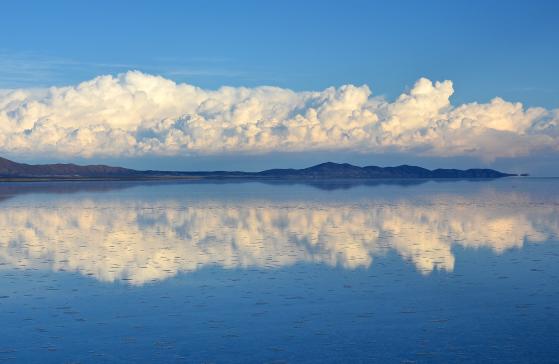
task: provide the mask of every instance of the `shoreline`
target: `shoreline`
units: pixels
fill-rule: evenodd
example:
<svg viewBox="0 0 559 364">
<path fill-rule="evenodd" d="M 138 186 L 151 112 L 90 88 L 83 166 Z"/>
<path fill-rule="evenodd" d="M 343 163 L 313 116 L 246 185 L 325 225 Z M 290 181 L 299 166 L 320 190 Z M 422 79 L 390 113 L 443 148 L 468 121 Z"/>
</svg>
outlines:
<svg viewBox="0 0 559 364">
<path fill-rule="evenodd" d="M 66 182 L 125 181 L 232 181 L 247 181 L 245 182 L 260 181 L 311 182 L 332 181 L 431 181 L 449 181 L 453 180 L 460 181 L 481 181 L 496 180 L 512 178 L 526 179 L 527 178 L 541 178 L 515 175 L 510 176 L 496 177 L 452 177 L 432 178 L 410 177 L 395 177 L 377 178 L 355 177 L 344 178 L 334 177 L 319 177 L 315 178 L 309 177 L 304 178 L 290 177 L 271 177 L 263 176 L 259 177 L 235 176 L 190 176 L 130 177 L 12 177 L 6 178 L 0 177 L 0 183 L 21 182 Z M 540 177 L 543 178 L 558 178 L 556 177 Z"/>
</svg>

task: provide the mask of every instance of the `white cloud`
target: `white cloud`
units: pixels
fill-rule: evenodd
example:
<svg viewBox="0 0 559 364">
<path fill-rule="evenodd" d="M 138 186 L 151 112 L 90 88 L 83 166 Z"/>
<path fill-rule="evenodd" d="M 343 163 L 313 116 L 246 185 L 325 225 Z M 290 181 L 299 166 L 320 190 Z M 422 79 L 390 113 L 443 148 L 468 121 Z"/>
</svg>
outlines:
<svg viewBox="0 0 559 364">
<path fill-rule="evenodd" d="M 187 84 L 178 84 L 162 77 L 132 71 L 115 76 L 101 76 L 74 86 L 34 90 L 19 89 L 0 92 L 0 152 L 14 154 L 42 154 L 47 152 L 58 156 L 120 156 L 211 154 L 239 152 L 256 153 L 277 151 L 348 150 L 365 152 L 406 151 L 424 155 L 445 156 L 469 155 L 487 159 L 525 155 L 544 149 L 559 149 L 559 111 L 540 108 L 525 108 L 519 103 L 512 103 L 496 98 L 486 104 L 472 103 L 452 106 L 449 99 L 454 92 L 452 81 L 434 82 L 424 78 L 417 81 L 413 88 L 392 102 L 373 96 L 368 86 L 345 85 L 338 88 L 331 87 L 319 92 L 300 92 L 274 87 L 243 88 L 223 87 L 214 91 L 206 90 Z"/>
</svg>

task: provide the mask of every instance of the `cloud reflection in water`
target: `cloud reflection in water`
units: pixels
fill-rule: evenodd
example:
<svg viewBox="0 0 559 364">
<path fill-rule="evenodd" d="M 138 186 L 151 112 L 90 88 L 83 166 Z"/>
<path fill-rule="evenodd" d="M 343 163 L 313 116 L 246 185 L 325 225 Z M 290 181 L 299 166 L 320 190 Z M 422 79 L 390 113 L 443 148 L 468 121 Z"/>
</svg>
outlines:
<svg viewBox="0 0 559 364">
<path fill-rule="evenodd" d="M 4 268 L 33 268 L 72 271 L 108 282 L 122 280 L 138 285 L 171 277 L 181 272 L 190 272 L 211 265 L 227 268 L 277 268 L 303 262 L 342 267 L 348 269 L 366 268 L 374 264 L 375 258 L 393 250 L 425 275 L 435 270 L 453 271 L 455 263 L 452 247 L 458 245 L 468 248 L 489 248 L 497 255 L 509 249 L 522 247 L 525 242 L 542 242 L 559 236 L 558 204 L 532 204 L 526 194 L 479 191 L 473 198 L 454 194 L 437 194 L 418 200 L 406 197 L 365 199 L 357 203 L 347 202 L 293 201 L 281 202 L 262 199 L 249 199 L 245 201 L 221 201 L 217 199 L 190 201 L 168 198 L 157 200 L 157 204 L 143 199 L 121 200 L 96 199 L 86 196 L 77 196 L 71 199 L 56 199 L 44 204 L 20 204 L 16 206 L 0 206 L 0 261 Z"/>
</svg>

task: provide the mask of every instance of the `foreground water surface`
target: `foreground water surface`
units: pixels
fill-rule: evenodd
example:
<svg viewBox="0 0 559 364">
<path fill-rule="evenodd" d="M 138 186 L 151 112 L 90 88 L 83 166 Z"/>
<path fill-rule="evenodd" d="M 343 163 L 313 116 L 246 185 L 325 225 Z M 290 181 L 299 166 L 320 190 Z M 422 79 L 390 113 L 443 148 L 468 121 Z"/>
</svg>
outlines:
<svg viewBox="0 0 559 364">
<path fill-rule="evenodd" d="M 389 182 L 355 185 L 345 182 L 311 184 L 217 183 L 141 183 L 111 182 L 3 183 L 0 187 L 0 362 L 317 362 L 559 362 L 559 179 L 507 179 L 490 181 L 427 181 Z"/>
</svg>

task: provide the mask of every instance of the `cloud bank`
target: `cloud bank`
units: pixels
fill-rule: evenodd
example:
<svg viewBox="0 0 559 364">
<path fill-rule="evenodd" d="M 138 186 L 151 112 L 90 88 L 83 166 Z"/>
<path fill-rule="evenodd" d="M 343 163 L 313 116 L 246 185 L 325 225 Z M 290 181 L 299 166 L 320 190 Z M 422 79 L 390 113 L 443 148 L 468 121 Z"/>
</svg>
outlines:
<svg viewBox="0 0 559 364">
<path fill-rule="evenodd" d="M 472 156 L 488 160 L 500 157 L 524 156 L 544 150 L 559 151 L 559 109 L 526 108 L 520 103 L 510 103 L 498 97 L 485 104 L 475 103 L 452 105 L 449 100 L 454 91 L 452 81 L 434 82 L 424 78 L 419 79 L 411 89 L 392 101 L 373 95 L 368 86 L 345 85 L 338 88 L 332 87 L 316 92 L 300 92 L 274 87 L 239 88 L 223 87 L 217 90 L 207 90 L 136 71 L 116 75 L 101 76 L 74 86 L 0 91 L 0 153 L 33 155 L 130 157 L 147 155 L 170 156 L 297 151 L 343 150 L 362 152 L 405 152 L 429 156 Z"/>
</svg>

